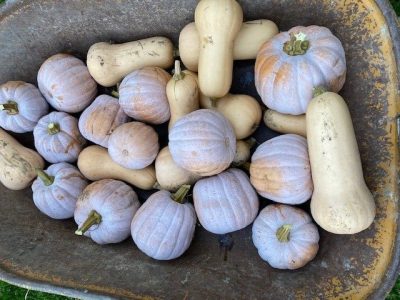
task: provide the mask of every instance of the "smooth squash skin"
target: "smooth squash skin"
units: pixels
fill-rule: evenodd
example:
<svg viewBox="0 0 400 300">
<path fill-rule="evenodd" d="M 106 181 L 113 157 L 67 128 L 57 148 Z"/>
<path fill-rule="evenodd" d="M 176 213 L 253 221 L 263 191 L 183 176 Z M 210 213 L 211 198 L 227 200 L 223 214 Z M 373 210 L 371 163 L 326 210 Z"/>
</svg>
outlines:
<svg viewBox="0 0 400 300">
<path fill-rule="evenodd" d="M 13 190 L 22 190 L 29 186 L 30 184 L 37 176 L 36 169 L 44 169 L 44 162 L 41 156 L 36 152 L 23 146 L 16 140 L 2 129 L 0 129 L 0 182 L 7 188 Z"/>
<path fill-rule="evenodd" d="M 310 102 L 306 114 L 307 137 L 311 167 L 314 185 L 314 191 L 311 201 L 311 212 L 314 219 L 323 229 L 336 234 L 355 234 L 369 227 L 375 218 L 375 205 L 373 197 L 364 180 L 360 156 L 351 118 L 347 105 L 341 96 L 332 92 L 326 92 L 316 97 Z"/>
<path fill-rule="evenodd" d="M 267 127 L 271 129 L 280 133 L 288 134 L 292 133 L 293 134 L 297 134 L 306 137 L 306 119 L 305 114 L 301 115 L 295 115 L 283 114 L 273 110 L 267 109 L 264 115 L 264 122 Z"/>
<path fill-rule="evenodd" d="M 261 19 L 259 20 L 247 21 L 242 24 L 241 28 L 234 41 L 233 48 L 233 59 L 238 60 L 255 59 L 259 50 L 262 45 L 279 32 L 278 28 L 275 23 L 269 20 Z M 182 30 L 179 37 L 179 49 L 180 57 L 186 68 L 191 71 L 196 72 L 198 71 L 198 65 L 200 46 L 199 35 L 194 22 L 186 25 Z"/>
<path fill-rule="evenodd" d="M 172 43 L 168 38 L 162 37 L 154 37 L 120 44 L 112 44 L 103 42 L 92 45 L 89 50 L 87 56 L 87 64 L 90 74 L 97 82 L 103 86 L 108 87 L 115 85 L 127 75 L 133 71 L 145 67 L 153 67 L 168 68 L 172 66 L 174 59 L 174 48 Z"/>
<path fill-rule="evenodd" d="M 90 180 L 95 181 L 103 179 L 112 179 L 121 180 L 141 189 L 146 190 L 151 190 L 156 182 L 156 178 L 154 166 L 149 166 L 143 169 L 137 170 L 132 170 L 124 168 L 113 161 L 105 148 L 95 145 L 85 148 L 80 154 L 78 160 L 78 167 L 83 175 Z"/>
<path fill-rule="evenodd" d="M 199 34 L 200 42 L 199 65 L 198 69 L 199 83 L 202 93 L 209 97 L 213 97 L 217 98 L 225 96 L 231 88 L 233 67 L 233 43 L 242 25 L 243 19 L 243 13 L 239 4 L 234 0 L 201 0 L 198 4 L 195 11 L 195 23 Z"/>
</svg>

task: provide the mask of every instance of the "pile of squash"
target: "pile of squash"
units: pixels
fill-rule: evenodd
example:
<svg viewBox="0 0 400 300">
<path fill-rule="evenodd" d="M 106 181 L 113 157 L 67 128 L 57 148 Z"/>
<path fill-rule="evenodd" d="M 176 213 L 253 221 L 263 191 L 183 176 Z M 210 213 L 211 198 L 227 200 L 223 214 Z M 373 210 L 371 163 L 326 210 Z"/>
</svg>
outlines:
<svg viewBox="0 0 400 300">
<path fill-rule="evenodd" d="M 208 231 L 215 234 L 225 234 L 240 230 L 253 223 L 253 241 L 262 259 L 275 268 L 294 269 L 301 267 L 314 258 L 318 250 L 319 232 L 313 220 L 324 230 L 337 234 L 354 234 L 370 227 L 375 215 L 374 200 L 364 181 L 359 152 L 349 111 L 343 98 L 337 94 L 344 85 L 346 74 L 345 53 L 341 43 L 328 29 L 320 26 L 296 27 L 280 34 L 274 22 L 267 20 L 243 21 L 242 7 L 234 0 L 200 0 L 195 11 L 195 21 L 182 28 L 179 39 L 179 62 L 173 43 L 165 37 L 154 37 L 121 44 L 96 43 L 87 52 L 87 64 L 70 54 L 57 54 L 47 59 L 41 66 L 37 77 L 38 87 L 21 81 L 11 81 L 0 85 L 0 160 L 0 182 L 9 189 L 20 190 L 32 185 L 34 203 L 41 212 L 54 219 L 74 218 L 78 228 L 76 234 L 89 237 L 98 244 L 117 243 L 131 236 L 139 249 L 154 259 L 169 260 L 181 256 L 189 247 L 194 236 L 197 220 Z M 229 94 L 232 83 L 233 60 L 255 59 L 255 85 L 263 103 L 268 107 L 263 120 L 269 128 L 284 134 L 259 144 L 251 137 L 262 120 L 262 105 L 251 96 Z M 18 133 L 33 132 L 36 151 L 24 147 L 6 131 Z M 168 146 L 160 149 L 159 137 L 154 125 L 168 123 Z M 159 189 L 141 204 L 136 193 L 135 188 L 147 190 Z M 259 211 L 259 195 L 276 202 Z M 98 95 L 98 84 L 104 87 L 116 87 L 111 94 Z M 295 205 L 306 203 L 310 198 L 311 216 Z M 174 65 L 173 74 L 166 72 Z M 192 189 L 192 200 L 187 196 Z M 251 146 L 256 148 L 251 156 Z M 45 169 L 45 161 L 51 164 Z"/>
</svg>

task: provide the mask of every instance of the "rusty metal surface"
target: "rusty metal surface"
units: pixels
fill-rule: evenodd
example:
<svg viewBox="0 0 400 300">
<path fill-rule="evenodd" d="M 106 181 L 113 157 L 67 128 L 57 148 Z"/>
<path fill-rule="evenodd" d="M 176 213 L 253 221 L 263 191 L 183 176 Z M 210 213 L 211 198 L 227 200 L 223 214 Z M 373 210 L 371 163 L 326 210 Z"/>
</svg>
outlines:
<svg viewBox="0 0 400 300">
<path fill-rule="evenodd" d="M 72 221 L 57 221 L 48 219 L 33 206 L 30 190 L 11 192 L 0 186 L 0 278 L 13 283 L 42 290 L 83 298 L 176 299 L 322 299 L 338 298 L 357 299 L 363 298 L 382 299 L 396 278 L 399 264 L 398 149 L 398 134 L 395 119 L 400 107 L 399 90 L 399 67 L 395 60 L 400 58 L 398 25 L 387 1 L 355 0 L 330 1 L 312 0 L 241 0 L 246 19 L 268 18 L 276 22 L 281 30 L 288 30 L 291 26 L 316 24 L 329 27 L 344 44 L 348 65 L 348 77 L 342 93 L 350 108 L 361 153 L 365 177 L 377 204 L 377 218 L 368 230 L 353 236 L 333 235 L 321 230 L 320 250 L 314 261 L 298 271 L 283 271 L 272 269 L 259 258 L 251 240 L 251 227 L 233 234 L 234 245 L 225 262 L 216 236 L 198 228 L 192 245 L 184 256 L 172 262 L 157 262 L 142 254 L 130 239 L 118 245 L 100 246 L 74 235 L 75 225 Z M 49 56 L 61 51 L 74 52 L 82 57 L 93 42 L 112 40 L 120 42 L 156 35 L 164 35 L 176 41 L 181 28 L 192 20 L 197 0 L 175 1 L 51 0 L 23 1 L 13 0 L 0 8 L 0 82 L 11 80 L 24 80 L 35 84 L 38 67 Z M 255 94 L 252 62 L 236 62 L 233 92 Z M 262 127 L 255 133 L 259 142 L 274 136 L 273 132 Z M 17 137 L 26 144 L 31 144 L 23 135 Z M 147 196 L 141 192 L 142 200 Z"/>
</svg>

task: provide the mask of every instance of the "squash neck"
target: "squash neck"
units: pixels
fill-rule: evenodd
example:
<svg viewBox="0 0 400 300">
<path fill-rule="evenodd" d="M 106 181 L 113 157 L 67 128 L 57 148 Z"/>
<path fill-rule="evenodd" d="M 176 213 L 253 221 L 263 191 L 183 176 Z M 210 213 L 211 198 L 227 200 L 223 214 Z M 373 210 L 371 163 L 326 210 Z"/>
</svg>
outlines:
<svg viewBox="0 0 400 300">
<path fill-rule="evenodd" d="M 102 219 L 101 215 L 94 210 L 92 210 L 89 215 L 88 217 L 78 230 L 75 231 L 75 234 L 78 235 L 82 235 L 94 225 L 99 224 L 101 223 Z"/>
<path fill-rule="evenodd" d="M 175 66 L 173 78 L 176 81 L 182 80 L 185 76 L 185 73 L 182 72 L 181 69 L 180 61 L 178 60 L 175 61 Z"/>
<path fill-rule="evenodd" d="M 286 225 L 282 225 L 277 231 L 276 234 L 278 241 L 282 243 L 286 243 L 290 241 L 290 233 L 292 226 L 293 225 L 288 224 L 284 224 Z"/>
<path fill-rule="evenodd" d="M 283 51 L 287 54 L 291 56 L 304 55 L 307 51 L 309 48 L 310 43 L 307 39 L 306 41 L 306 36 L 305 34 L 300 32 L 296 34 L 290 33 L 290 40 L 284 43 L 283 47 Z"/>
<path fill-rule="evenodd" d="M 51 122 L 53 123 L 49 123 L 48 126 L 47 130 L 50 135 L 54 135 L 60 132 L 60 125 L 57 123 Z"/>
<path fill-rule="evenodd" d="M 178 191 L 171 195 L 172 200 L 176 201 L 178 203 L 183 204 L 185 198 L 190 189 L 191 186 L 189 185 L 182 185 L 178 190 Z"/>
<path fill-rule="evenodd" d="M 0 110 L 7 111 L 7 114 L 10 115 L 15 115 L 19 113 L 18 106 L 17 102 L 13 101 L 14 100 L 10 100 L 5 103 L 0 105 Z"/>
<path fill-rule="evenodd" d="M 46 172 L 42 171 L 44 170 L 37 169 L 37 174 L 40 179 L 41 179 L 45 186 L 49 186 L 53 184 L 56 177 L 48 175 Z"/>
</svg>

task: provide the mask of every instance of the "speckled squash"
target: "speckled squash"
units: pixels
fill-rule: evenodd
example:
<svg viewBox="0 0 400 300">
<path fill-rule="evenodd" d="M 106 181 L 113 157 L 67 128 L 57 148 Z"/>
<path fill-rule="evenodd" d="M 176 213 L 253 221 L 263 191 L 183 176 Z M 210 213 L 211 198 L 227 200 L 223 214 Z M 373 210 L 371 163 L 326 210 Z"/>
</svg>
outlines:
<svg viewBox="0 0 400 300">
<path fill-rule="evenodd" d="M 108 147 L 109 145 L 108 152 L 113 161 L 122 166 L 129 169 L 142 169 L 150 165 L 155 159 L 159 150 L 158 135 L 152 127 L 140 122 L 130 122 L 120 126 L 114 131 L 110 137 Z"/>
<path fill-rule="evenodd" d="M 236 150 L 236 140 L 232 126 L 220 113 L 207 109 L 201 109 L 187 115 L 178 120 L 172 128 L 169 134 L 169 148 L 172 156 L 177 165 L 191 172 L 201 176 L 209 176 L 217 174 L 228 168 L 234 158 Z"/>
<path fill-rule="evenodd" d="M 103 147 L 107 148 L 109 137 L 116 128 L 125 123 L 128 122 L 129 118 L 122 110 L 117 99 L 107 95 L 99 95 L 91 105 L 84 110 L 79 119 L 79 129 L 82 135 L 88 140 Z"/>
<path fill-rule="evenodd" d="M 51 163 L 68 162 L 72 163 L 76 161 L 80 152 L 85 144 L 85 140 L 81 135 L 78 128 L 78 121 L 75 117 L 63 112 L 53 112 L 40 119 L 33 132 L 35 144 L 35 146 L 38 151 L 47 161 Z"/>
<path fill-rule="evenodd" d="M 181 202 L 191 186 L 184 186 L 173 195 L 169 192 L 164 190 L 157 192 L 150 196 L 138 211 L 134 217 L 131 226 L 131 234 L 135 243 L 142 252 L 151 257 L 158 260 L 172 260 L 182 255 L 189 247 L 194 235 L 196 220 L 196 215 L 192 204 Z"/>
<path fill-rule="evenodd" d="M 87 181 L 77 168 L 67 163 L 59 163 L 50 166 L 46 171 L 38 170 L 38 178 L 32 183 L 33 199 L 36 206 L 41 212 L 54 219 L 67 219 L 73 217 L 77 199 L 88 184 Z"/>
<path fill-rule="evenodd" d="M 105 179 L 93 183 L 86 187 L 77 200 L 76 207 L 74 214 L 74 219 L 78 226 L 77 235 L 84 235 L 90 238 L 98 244 L 118 243 L 129 237 L 130 233 L 130 225 L 132 220 L 140 205 L 136 192 L 128 185 L 120 181 L 109 179 Z"/>
<path fill-rule="evenodd" d="M 277 35 L 262 46 L 257 56 L 255 67 L 255 83 L 257 90 L 263 101 L 269 108 L 281 113 L 295 115 L 304 114 L 310 101 L 313 97 L 313 89 L 320 86 L 325 86 L 329 91 L 338 92 L 344 84 L 346 75 L 346 66 L 345 53 L 340 40 L 335 37 L 328 28 L 313 25 L 308 27 L 298 26 Z"/>
<path fill-rule="evenodd" d="M 10 81 L 0 86 L 0 125 L 3 129 L 18 133 L 32 132 L 40 118 L 48 113 L 49 108 L 48 104 L 39 91 L 34 85 L 20 81 Z"/>
<path fill-rule="evenodd" d="M 261 258 L 269 263 L 272 267 L 280 269 L 297 269 L 304 266 L 316 256 L 319 248 L 319 235 L 317 227 L 307 213 L 300 209 L 286 205 L 267 205 L 260 213 L 254 222 L 252 230 L 252 236 L 253 242 L 256 247 Z"/>
<path fill-rule="evenodd" d="M 258 147 L 252 157 L 250 168 L 251 182 L 261 196 L 265 197 L 274 201 L 287 204 L 300 204 L 305 202 L 310 199 L 313 189 L 313 184 L 311 176 L 311 170 L 307 147 L 307 142 L 305 138 L 294 134 L 287 134 L 276 137 L 265 142 Z"/>
<path fill-rule="evenodd" d="M 230 169 L 220 174 L 212 177 L 199 180 L 196 184 L 193 191 L 193 198 L 196 212 L 202 226 L 207 230 L 216 234 L 224 234 L 242 229 L 252 223 L 257 216 L 259 205 L 258 197 L 254 189 L 251 185 L 248 176 L 242 171 L 238 169 Z"/>
<path fill-rule="evenodd" d="M 134 71 L 125 77 L 119 88 L 119 103 L 126 114 L 136 120 L 152 124 L 162 124 L 170 119 L 170 110 L 166 93 L 166 86 L 171 77 L 171 75 L 161 68 L 155 67 L 146 67 L 141 69 Z"/>
<path fill-rule="evenodd" d="M 97 84 L 91 76 L 85 64 L 77 58 L 68 54 L 56 54 L 47 59 L 42 65 L 39 70 L 37 79 L 39 88 L 41 92 L 49 103 L 53 107 L 57 110 L 70 113 L 76 113 L 81 111 L 90 104 L 95 97 L 97 92 Z"/>
</svg>

